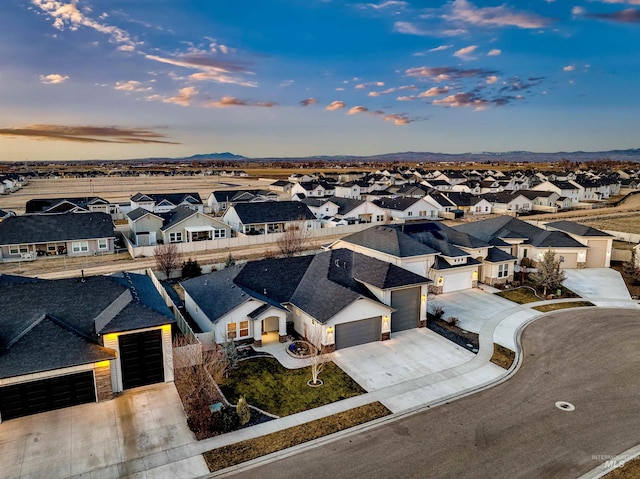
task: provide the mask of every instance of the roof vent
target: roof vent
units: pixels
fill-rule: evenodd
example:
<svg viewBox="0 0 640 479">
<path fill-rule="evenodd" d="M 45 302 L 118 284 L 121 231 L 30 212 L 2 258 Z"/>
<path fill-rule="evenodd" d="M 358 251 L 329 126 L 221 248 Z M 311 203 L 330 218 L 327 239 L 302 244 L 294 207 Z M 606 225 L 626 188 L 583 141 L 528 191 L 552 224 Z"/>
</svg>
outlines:
<svg viewBox="0 0 640 479">
<path fill-rule="evenodd" d="M 266 297 L 267 294 L 267 290 L 268 289 L 264 288 L 263 293 Z"/>
<path fill-rule="evenodd" d="M 337 268 L 339 268 L 340 267 L 339 260 L 340 259 L 336 259 L 334 263 Z"/>
</svg>

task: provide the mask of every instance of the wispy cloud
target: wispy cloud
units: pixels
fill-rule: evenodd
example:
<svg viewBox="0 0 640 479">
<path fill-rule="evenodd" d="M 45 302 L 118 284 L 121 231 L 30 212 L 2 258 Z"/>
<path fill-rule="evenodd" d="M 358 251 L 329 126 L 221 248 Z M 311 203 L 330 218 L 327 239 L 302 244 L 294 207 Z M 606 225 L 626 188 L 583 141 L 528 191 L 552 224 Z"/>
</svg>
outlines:
<svg viewBox="0 0 640 479">
<path fill-rule="evenodd" d="M 563 71 L 567 72 L 574 71 L 576 68 L 576 66 L 572 64 L 563 67 Z"/>
<path fill-rule="evenodd" d="M 428 52 L 436 52 L 446 50 L 452 47 L 452 45 L 440 45 L 440 46 L 433 48 L 429 49 Z"/>
<path fill-rule="evenodd" d="M 370 82 L 357 84 L 354 88 L 357 89 L 364 89 L 368 87 L 375 86 L 381 87 L 385 85 L 385 83 L 381 81 L 373 81 L 375 82 Z"/>
<path fill-rule="evenodd" d="M 33 5 L 54 19 L 53 27 L 61 31 L 68 29 L 74 31 L 83 26 L 107 35 L 118 45 L 120 50 L 130 51 L 135 49 L 136 44 L 131 38 L 128 32 L 117 27 L 100 22 L 89 17 L 78 9 L 75 2 L 66 3 L 56 0 L 30 0 Z"/>
<path fill-rule="evenodd" d="M 495 76 L 496 75 L 492 75 L 486 78 L 486 83 L 490 85 L 493 84 L 497 83 L 499 81 L 499 77 Z"/>
<path fill-rule="evenodd" d="M 493 27 L 514 26 L 519 28 L 528 29 L 543 28 L 550 24 L 552 20 L 532 13 L 516 11 L 505 5 L 481 8 L 477 7 L 467 0 L 454 0 L 452 4 L 451 14 L 444 17 L 450 20 L 458 20 L 472 25 L 488 27 Z"/>
<path fill-rule="evenodd" d="M 472 93 L 458 93 L 446 97 L 440 100 L 433 100 L 432 104 L 436 105 L 440 105 L 448 107 L 474 107 L 475 110 L 485 110 L 489 104 L 488 101 Z"/>
<path fill-rule="evenodd" d="M 241 106 L 264 107 L 272 107 L 277 104 L 274 102 L 267 102 L 248 100 L 241 99 L 229 96 L 223 96 L 220 100 L 209 102 L 204 106 L 213 107 L 224 107 Z"/>
<path fill-rule="evenodd" d="M 405 125 L 410 123 L 411 119 L 405 115 L 403 114 L 388 114 L 384 115 L 384 120 L 392 122 L 396 125 Z"/>
<path fill-rule="evenodd" d="M 411 22 L 403 21 L 398 21 L 394 23 L 393 31 L 399 33 L 418 36 L 441 37 L 452 37 L 461 35 L 467 32 L 466 30 L 459 28 L 452 29 L 432 28 L 421 26 Z"/>
<path fill-rule="evenodd" d="M 300 105 L 303 106 L 307 106 L 317 104 L 317 100 L 314 98 L 308 98 L 299 102 Z"/>
<path fill-rule="evenodd" d="M 382 10 L 386 9 L 391 8 L 401 9 L 407 7 L 408 3 L 404 1 L 394 0 L 388 0 L 376 4 L 372 3 L 358 4 L 357 6 L 360 8 L 367 8 L 377 10 Z"/>
<path fill-rule="evenodd" d="M 46 84 L 59 84 L 63 83 L 70 78 L 66 75 L 56 74 L 48 74 L 46 75 L 40 75 L 40 79 L 41 83 Z"/>
<path fill-rule="evenodd" d="M 378 97 L 382 95 L 386 95 L 397 91 L 410 90 L 416 90 L 418 86 L 414 85 L 404 85 L 402 86 L 389 88 L 385 90 L 381 91 L 372 91 L 368 93 L 368 96 L 373 97 Z"/>
<path fill-rule="evenodd" d="M 627 9 L 619 11 L 610 13 L 585 13 L 584 17 L 601 20 L 617 22 L 622 23 L 640 23 L 640 10 L 634 9 Z"/>
<path fill-rule="evenodd" d="M 362 106 L 355 106 L 351 108 L 350 108 L 347 113 L 348 115 L 352 115 L 360 113 L 368 112 L 370 110 L 366 107 Z"/>
<path fill-rule="evenodd" d="M 134 144 L 138 143 L 181 144 L 176 142 L 165 140 L 166 136 L 152 130 L 141 128 L 127 128 L 112 126 L 78 126 L 43 124 L 37 124 L 13 128 L 0 128 L 0 136 L 12 138 L 25 137 L 37 140 L 53 140 L 88 143 L 115 143 Z"/>
<path fill-rule="evenodd" d="M 162 99 L 163 102 L 175 104 L 183 106 L 189 106 L 194 98 L 198 93 L 197 89 L 194 87 L 185 87 L 181 88 L 175 96 L 167 97 Z"/>
<path fill-rule="evenodd" d="M 456 67 L 416 67 L 405 70 L 405 75 L 413 77 L 428 78 L 434 81 L 447 81 L 453 79 L 459 79 L 477 77 L 485 77 L 497 74 L 497 71 L 485 69 L 464 69 Z"/>
<path fill-rule="evenodd" d="M 623 4 L 636 5 L 640 5 L 640 0 L 598 0 L 603 3 L 612 4 Z M 596 0 L 590 0 L 593 1 L 598 1 Z"/>
<path fill-rule="evenodd" d="M 145 87 L 141 82 L 134 80 L 127 81 L 117 81 L 113 89 L 128 92 L 139 92 L 148 91 L 152 90 L 152 87 L 148 86 Z"/>
<path fill-rule="evenodd" d="M 210 55 L 188 53 L 172 57 L 164 57 L 156 55 L 145 55 L 145 58 L 158 62 L 190 69 L 201 70 L 200 72 L 188 76 L 188 78 L 195 81 L 212 81 L 224 84 L 234 84 L 242 86 L 253 87 L 257 86 L 256 82 L 247 81 L 234 75 L 241 74 L 245 74 L 254 75 L 252 71 L 248 70 L 245 64 L 236 62 L 220 60 Z"/>
<path fill-rule="evenodd" d="M 443 87 L 433 87 L 419 94 L 418 96 L 422 98 L 428 97 L 432 97 L 442 95 L 447 93 L 451 90 L 450 89 L 447 85 Z"/>
<path fill-rule="evenodd" d="M 477 45 L 472 45 L 460 49 L 456 51 L 453 55 L 454 56 L 465 60 L 469 60 L 474 59 L 473 54 L 478 47 Z"/>
<path fill-rule="evenodd" d="M 334 101 L 325 107 L 325 110 L 332 111 L 344 108 L 346 107 L 346 104 L 342 101 Z"/>
<path fill-rule="evenodd" d="M 502 51 L 503 50 L 497 49 L 492 49 L 486 54 L 489 56 L 497 56 L 501 55 Z"/>
</svg>

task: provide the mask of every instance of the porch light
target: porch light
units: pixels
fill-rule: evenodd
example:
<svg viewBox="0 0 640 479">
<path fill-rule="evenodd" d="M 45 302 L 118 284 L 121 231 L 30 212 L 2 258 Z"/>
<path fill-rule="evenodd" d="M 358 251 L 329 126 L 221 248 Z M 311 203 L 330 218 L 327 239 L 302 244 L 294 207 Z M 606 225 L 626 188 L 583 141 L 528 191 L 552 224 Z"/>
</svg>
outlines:
<svg viewBox="0 0 640 479">
<path fill-rule="evenodd" d="M 385 315 L 384 317 L 383 315 L 383 324 L 385 328 L 389 326 L 389 316 Z"/>
<path fill-rule="evenodd" d="M 444 280 L 445 279 L 441 276 L 439 276 L 437 281 L 438 283 L 438 285 L 442 285 Z"/>
<path fill-rule="evenodd" d="M 478 278 L 478 271 L 473 271 L 473 272 L 472 276 L 474 280 L 477 280 Z"/>
<path fill-rule="evenodd" d="M 424 303 L 427 299 L 427 295 L 423 294 L 422 296 L 421 294 L 421 299 Z"/>
</svg>

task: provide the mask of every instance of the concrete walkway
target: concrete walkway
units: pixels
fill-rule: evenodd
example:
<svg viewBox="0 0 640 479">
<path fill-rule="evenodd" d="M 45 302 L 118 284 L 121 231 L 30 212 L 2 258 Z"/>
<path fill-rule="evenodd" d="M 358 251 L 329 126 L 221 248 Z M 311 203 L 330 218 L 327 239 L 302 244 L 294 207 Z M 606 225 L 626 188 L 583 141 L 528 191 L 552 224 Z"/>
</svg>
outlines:
<svg viewBox="0 0 640 479">
<path fill-rule="evenodd" d="M 126 442 L 105 467 L 89 469 L 90 473 L 82 473 L 70 459 L 56 477 L 66 477 L 78 473 L 80 477 L 121 477 L 152 478 L 195 477 L 206 473 L 201 454 L 212 449 L 265 435 L 376 401 L 380 401 L 395 414 L 378 421 L 388 421 L 399 415 L 413 412 L 473 393 L 505 379 L 518 368 L 518 361 L 507 371 L 491 363 L 494 342 L 516 351 L 520 332 L 526 323 L 544 314 L 532 309 L 537 303 L 519 305 L 494 296 L 489 288 L 464 293 L 464 299 L 455 293 L 440 295 L 436 299 L 450 315 L 454 315 L 470 330 L 476 329 L 479 334 L 479 352 L 474 356 L 464 350 L 457 360 L 436 370 L 416 369 L 406 376 L 387 381 L 367 379 L 365 372 L 359 380 L 368 384 L 369 392 L 358 396 L 219 436 L 199 441 L 192 437 L 180 436 L 177 442 L 167 443 L 159 449 L 138 454 L 136 448 L 132 452 L 136 457 L 126 455 Z M 618 273 L 610 274 L 598 270 L 585 279 L 584 273 L 567 275 L 574 291 L 580 290 L 582 298 L 598 305 L 640 309 L 640 304 L 618 292 L 620 287 L 626 289 Z M 287 366 L 300 366 L 300 362 L 286 353 L 283 344 L 271 343 L 260 350 L 272 353 Z M 45 475 L 30 475 L 28 468 L 19 472 L 0 469 L 0 477 L 52 477 Z M 0 444 L 7 427 L 12 428 L 13 421 L 0 425 Z M 250 463 L 213 474 L 219 476 L 250 465 Z M 163 414 L 150 413 L 149 417 L 161 422 Z M 416 334 L 427 337 L 430 331 L 418 330 Z M 352 430 L 359 430 L 372 426 L 366 424 Z M 125 426 L 115 430 L 121 430 L 124 438 Z M 282 451 L 271 457 L 291 452 Z M 469 303 L 461 307 L 462 300 Z M 403 335 L 397 337 L 399 345 Z M 122 442 L 119 435 L 116 442 Z"/>
</svg>

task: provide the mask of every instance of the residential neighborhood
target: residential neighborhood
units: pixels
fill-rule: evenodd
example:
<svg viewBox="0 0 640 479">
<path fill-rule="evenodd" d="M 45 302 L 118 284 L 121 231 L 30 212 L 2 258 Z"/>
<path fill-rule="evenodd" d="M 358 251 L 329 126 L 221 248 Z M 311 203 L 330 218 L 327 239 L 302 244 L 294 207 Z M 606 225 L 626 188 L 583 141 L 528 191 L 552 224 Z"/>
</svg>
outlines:
<svg viewBox="0 0 640 479">
<path fill-rule="evenodd" d="M 71 467 L 53 476 L 135 469 L 157 453 L 157 462 L 143 466 L 145 471 L 182 471 L 186 477 L 198 477 L 214 470 L 212 452 L 243 437 L 257 438 L 282 431 L 319 415 L 327 420 L 379 400 L 385 412 L 371 413 L 362 425 L 382 414 L 386 422 L 411 410 L 418 410 L 483 386 L 493 385 L 517 373 L 521 329 L 531 321 L 555 315 L 555 309 L 594 311 L 614 307 L 633 313 L 639 307 L 620 273 L 637 267 L 637 244 L 632 233 L 584 222 L 580 212 L 603 211 L 604 201 L 634 200 L 633 173 L 531 175 L 524 171 L 386 170 L 333 175 L 306 173 L 275 181 L 245 178 L 246 185 L 203 193 L 193 190 L 132 193 L 125 202 L 102 194 L 28 198 L 22 215 L 3 209 L 0 216 L 0 265 L 12 273 L 0 272 L 3 306 L 0 316 L 0 434 L 31 418 L 73 414 L 71 431 L 106 409 L 127 410 L 105 421 L 103 429 L 123 432 L 107 443 L 93 439 L 68 451 Z M 273 360 L 283 374 L 306 377 L 298 388 L 318 390 L 319 396 L 289 416 L 269 407 L 252 389 L 242 389 L 257 424 L 221 426 L 220 416 L 239 417 L 238 400 L 227 383 L 252 363 L 268 369 L 255 374 L 275 374 L 264 358 Z M 352 388 L 333 392 L 332 380 L 322 372 L 325 362 L 340 370 L 342 381 L 351 381 Z M 91 273 L 94 260 L 127 256 L 126 268 L 113 261 L 109 273 Z M 210 371 L 197 379 L 201 392 L 193 393 L 185 371 L 202 367 Z M 12 468 L 41 467 L 24 449 Z M 165 245 L 176 249 L 170 269 L 161 266 Z M 285 406 L 291 393 L 283 384 L 271 390 Z M 58 273 L 29 274 L 30 268 L 63 265 Z M 143 394 L 149 398 L 142 409 L 122 405 L 124 400 L 140 401 Z M 102 459 L 89 463 L 79 457 L 80 451 Z M 66 262 L 82 261 L 80 269 L 67 269 Z M 324 399 L 330 391 L 342 399 Z M 207 264 L 205 254 L 220 258 Z M 160 418 L 163 407 L 171 424 Z M 560 277 L 555 283 L 538 278 Z M 320 385 L 306 386 L 317 377 Z"/>
</svg>

